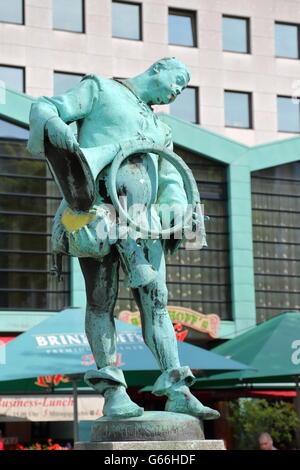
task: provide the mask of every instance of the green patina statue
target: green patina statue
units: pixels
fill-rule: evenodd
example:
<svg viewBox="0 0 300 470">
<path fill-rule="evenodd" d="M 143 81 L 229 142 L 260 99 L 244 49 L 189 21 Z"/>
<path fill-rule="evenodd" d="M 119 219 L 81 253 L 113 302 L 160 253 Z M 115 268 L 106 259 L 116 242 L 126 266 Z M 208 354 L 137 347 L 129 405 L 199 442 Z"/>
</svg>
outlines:
<svg viewBox="0 0 300 470">
<path fill-rule="evenodd" d="M 201 419 L 215 419 L 220 416 L 218 412 L 201 404 L 189 390 L 195 379 L 189 367 L 180 365 L 175 334 L 166 308 L 167 296 L 164 253 L 177 250 L 183 239 L 174 237 L 174 231 L 162 230 L 162 221 L 167 208 L 177 208 L 182 216 L 187 214 L 192 199 L 201 201 L 189 170 L 172 151 L 171 131 L 153 111 L 150 105 L 171 103 L 188 84 L 190 77 L 187 68 L 173 57 L 158 61 L 142 74 L 123 81 L 90 75 L 85 76 L 80 83 L 66 93 L 52 98 L 42 97 L 32 106 L 30 117 L 30 135 L 28 148 L 32 154 L 46 157 L 51 171 L 64 198 L 55 216 L 52 236 L 53 252 L 58 255 L 62 253 L 78 257 L 85 280 L 87 297 L 86 332 L 98 369 L 86 372 L 85 381 L 105 397 L 103 415 L 110 417 L 134 417 L 142 415 L 144 410 L 132 402 L 126 391 L 126 383 L 122 370 L 116 366 L 116 335 L 114 321 L 114 308 L 117 298 L 119 265 L 120 262 L 141 314 L 144 340 L 156 358 L 162 373 L 154 384 L 153 394 L 167 396 L 166 411 L 190 414 Z M 130 228 L 120 222 L 125 213 L 135 226 Z M 174 229 L 175 210 L 169 211 L 169 222 Z M 197 214 L 192 211 L 192 226 L 197 228 Z M 77 137 L 68 124 L 77 123 Z M 162 232 L 173 235 L 161 237 Z M 111 210 L 112 202 L 117 215 Z"/>
</svg>

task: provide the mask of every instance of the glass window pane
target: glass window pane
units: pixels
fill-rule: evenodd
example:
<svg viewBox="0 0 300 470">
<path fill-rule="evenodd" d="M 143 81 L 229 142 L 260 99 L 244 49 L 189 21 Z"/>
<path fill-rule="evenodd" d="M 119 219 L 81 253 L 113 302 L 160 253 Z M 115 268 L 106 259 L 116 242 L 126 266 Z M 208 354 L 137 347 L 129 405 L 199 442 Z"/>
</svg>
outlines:
<svg viewBox="0 0 300 470">
<path fill-rule="evenodd" d="M 72 74 L 66 73 L 54 72 L 54 96 L 60 95 L 60 94 L 64 93 L 79 83 L 84 75 L 78 74 Z"/>
<path fill-rule="evenodd" d="M 248 42 L 248 20 L 246 19 L 223 17 L 223 50 L 228 51 L 240 52 L 245 53 L 249 52 Z"/>
<path fill-rule="evenodd" d="M 53 28 L 55 29 L 71 31 L 78 32 L 83 32 L 83 0 L 53 0 Z"/>
<path fill-rule="evenodd" d="M 176 97 L 175 101 L 170 105 L 170 110 L 171 114 L 180 118 L 184 119 L 193 123 L 197 123 L 197 92 L 196 88 L 189 87 L 184 89 L 182 93 Z"/>
<path fill-rule="evenodd" d="M 24 70 L 25 69 L 21 68 L 6 66 L 0 66 L 0 80 L 4 82 L 5 87 L 8 88 L 13 89 L 20 92 L 24 92 Z"/>
<path fill-rule="evenodd" d="M 300 132 L 300 104 L 295 102 L 291 98 L 285 97 L 277 97 L 278 111 L 278 131 L 295 132 Z"/>
<path fill-rule="evenodd" d="M 34 247 L 35 251 L 39 250 L 40 251 L 47 251 L 47 238 L 49 237 L 42 235 L 44 234 L 38 235 L 22 234 L 22 237 L 17 233 L 2 233 L 0 239 L 0 250 L 8 250 L 13 248 L 16 250 L 23 250 L 32 251 L 33 247 L 33 236 L 34 238 Z M 9 266 L 13 267 L 12 264 Z"/>
<path fill-rule="evenodd" d="M 29 131 L 25 129 L 4 120 L 0 119 L 0 138 L 19 139 L 23 140 L 27 140 L 29 135 Z"/>
<path fill-rule="evenodd" d="M 26 212 L 33 212 L 42 214 L 45 212 L 46 202 L 45 198 L 41 198 L 39 194 L 38 197 L 31 197 L 30 195 L 21 197 L 17 195 L 11 194 L 7 194 L 2 196 L 0 192 L 0 210 L 2 209 L 7 211 Z"/>
<path fill-rule="evenodd" d="M 23 19 L 23 0 L 0 0 L 0 21 L 7 22 L 15 23 L 19 24 L 23 24 L 24 20 Z"/>
<path fill-rule="evenodd" d="M 61 198 L 47 168 L 46 161 L 31 157 L 26 149 L 26 142 L 0 139 L 0 163 L 1 185 L 0 208 L 0 308 L 23 309 L 35 309 L 58 310 L 69 304 L 69 260 L 65 256 L 63 263 L 63 282 L 59 283 L 50 273 L 52 263 L 51 258 L 51 235 L 52 219 Z M 11 124 L 14 133 L 17 126 Z"/>
<path fill-rule="evenodd" d="M 298 33 L 298 26 L 289 25 L 281 24 L 276 24 L 275 27 L 276 52 L 276 56 L 280 57 L 295 58 L 299 58 Z"/>
<path fill-rule="evenodd" d="M 139 40 L 141 39 L 140 16 L 140 6 L 136 4 L 125 3 L 121 2 L 112 2 L 112 36 L 115 37 L 132 39 Z"/>
<path fill-rule="evenodd" d="M 300 162 L 295 162 L 258 171 L 252 173 L 252 192 L 253 238 L 257 315 L 258 323 L 281 313 L 285 310 L 299 310 L 300 306 L 299 284 L 300 264 L 299 213 L 300 192 L 298 190 L 300 179 Z"/>
<path fill-rule="evenodd" d="M 225 108 L 225 125 L 228 126 L 246 128 L 250 128 L 250 101 L 248 93 L 230 92 L 225 92 L 225 100 L 224 104 Z"/>
<path fill-rule="evenodd" d="M 193 33 L 193 27 L 194 17 L 192 13 L 186 13 L 176 14 L 176 12 L 170 12 L 168 17 L 169 37 L 169 44 L 173 44 L 187 46 L 195 46 L 195 39 Z"/>
<path fill-rule="evenodd" d="M 33 158 L 28 158 L 12 157 L 8 158 L 9 154 L 5 155 L 1 153 L 0 158 L 0 172 L 9 175 L 16 175 L 23 179 L 22 176 L 40 177 L 42 179 L 46 178 L 44 161 L 40 161 Z M 17 181 L 14 182 L 17 188 Z"/>
<path fill-rule="evenodd" d="M 230 283 L 229 276 L 227 210 L 227 200 L 226 195 L 216 201 L 210 194 L 205 194 L 205 185 L 213 183 L 220 195 L 224 195 L 224 184 L 226 187 L 226 167 L 214 161 L 179 147 L 175 146 L 175 152 L 182 157 L 191 169 L 198 184 L 202 203 L 204 203 L 204 210 L 206 214 L 211 216 L 211 222 L 206 223 L 207 238 L 209 246 L 201 251 L 179 249 L 173 257 L 168 260 L 167 275 L 169 294 L 169 306 L 173 303 L 196 310 L 203 313 L 216 313 L 224 319 L 230 319 L 230 305 L 229 301 Z M 220 213 L 225 215 L 219 217 Z"/>
</svg>

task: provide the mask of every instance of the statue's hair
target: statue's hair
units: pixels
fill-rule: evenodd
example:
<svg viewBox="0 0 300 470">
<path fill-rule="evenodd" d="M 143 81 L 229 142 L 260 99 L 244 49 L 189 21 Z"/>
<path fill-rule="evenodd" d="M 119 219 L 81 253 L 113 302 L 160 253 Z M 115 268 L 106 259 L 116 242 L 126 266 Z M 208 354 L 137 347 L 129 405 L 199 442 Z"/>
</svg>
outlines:
<svg viewBox="0 0 300 470">
<path fill-rule="evenodd" d="M 171 58 L 163 58 L 153 63 L 149 69 L 152 72 L 157 73 L 161 70 L 173 69 L 177 69 L 183 71 L 185 74 L 187 79 L 187 83 L 190 79 L 190 75 L 189 71 L 185 65 L 180 61 L 173 57 Z"/>
</svg>

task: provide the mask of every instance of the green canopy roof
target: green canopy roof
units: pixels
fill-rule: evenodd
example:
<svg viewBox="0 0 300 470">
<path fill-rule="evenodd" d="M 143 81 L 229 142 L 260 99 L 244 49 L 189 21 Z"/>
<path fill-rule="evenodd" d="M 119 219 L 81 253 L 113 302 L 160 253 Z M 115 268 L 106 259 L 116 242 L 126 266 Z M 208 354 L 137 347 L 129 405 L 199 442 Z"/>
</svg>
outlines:
<svg viewBox="0 0 300 470">
<path fill-rule="evenodd" d="M 228 372 L 210 376 L 209 380 L 199 379 L 200 384 L 204 384 L 236 383 L 241 381 L 248 382 L 261 382 L 262 378 L 266 382 L 272 382 L 293 381 L 296 376 L 300 376 L 300 312 L 287 312 L 277 316 L 257 326 L 243 334 L 213 349 L 213 352 L 220 354 L 228 358 L 247 364 L 256 370 L 243 370 L 235 372 Z"/>
</svg>

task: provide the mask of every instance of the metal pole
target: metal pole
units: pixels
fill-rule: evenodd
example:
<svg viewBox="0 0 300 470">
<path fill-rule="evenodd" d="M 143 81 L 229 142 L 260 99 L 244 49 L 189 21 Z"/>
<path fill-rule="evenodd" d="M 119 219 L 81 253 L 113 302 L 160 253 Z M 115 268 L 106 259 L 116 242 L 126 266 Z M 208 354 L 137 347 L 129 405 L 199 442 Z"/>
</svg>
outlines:
<svg viewBox="0 0 300 470">
<path fill-rule="evenodd" d="M 78 395 L 77 384 L 77 380 L 76 378 L 72 378 L 73 388 L 73 432 L 74 446 L 77 441 L 78 443 Z"/>
<path fill-rule="evenodd" d="M 296 395 L 295 404 L 297 416 L 300 421 L 300 396 L 299 379 L 299 375 L 297 375 L 296 377 L 295 375 L 296 391 Z M 296 429 L 296 436 L 297 448 L 300 449 L 300 425 L 299 423 Z"/>
<path fill-rule="evenodd" d="M 297 414 L 300 420 L 300 393 L 299 380 L 299 376 L 295 376 L 296 388 L 296 408 Z"/>
</svg>

